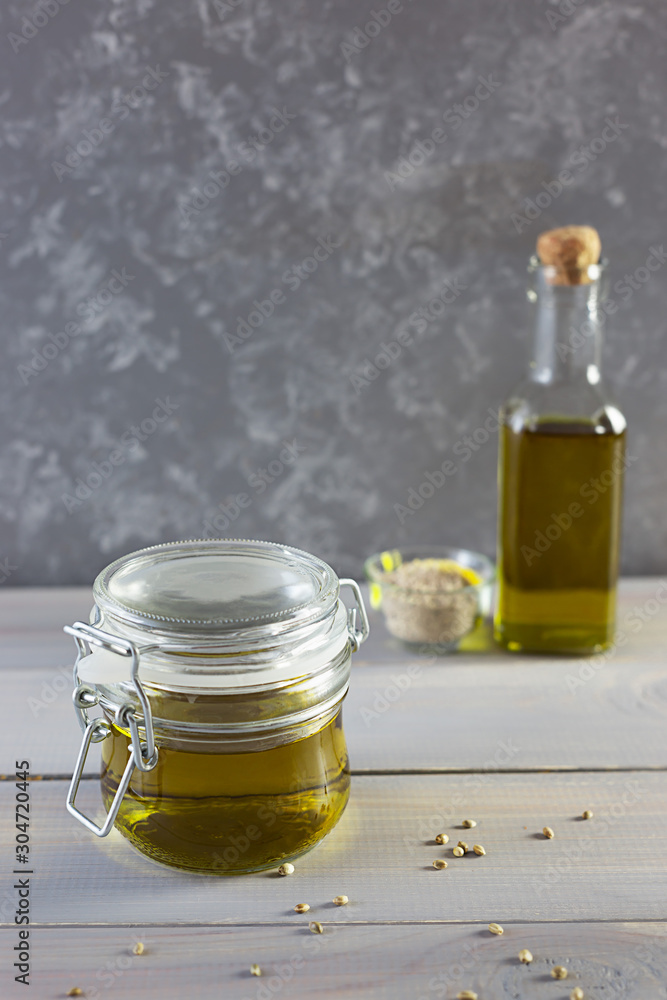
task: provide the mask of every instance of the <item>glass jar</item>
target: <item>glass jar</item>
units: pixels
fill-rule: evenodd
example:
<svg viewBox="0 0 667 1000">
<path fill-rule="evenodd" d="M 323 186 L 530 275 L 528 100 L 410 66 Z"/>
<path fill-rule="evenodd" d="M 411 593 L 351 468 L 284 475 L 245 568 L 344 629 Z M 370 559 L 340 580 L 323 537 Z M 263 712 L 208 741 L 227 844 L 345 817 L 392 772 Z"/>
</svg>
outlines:
<svg viewBox="0 0 667 1000">
<path fill-rule="evenodd" d="M 111 564 L 95 579 L 91 625 L 79 622 L 65 628 L 77 641 L 74 702 L 84 735 L 66 803 L 70 812 L 97 836 L 106 836 L 114 825 L 140 852 L 157 862 L 191 872 L 226 875 L 272 868 L 309 850 L 337 824 L 349 796 L 349 768 L 340 707 L 348 688 L 351 655 L 368 635 L 368 622 L 359 587 L 354 580 L 339 580 L 328 564 L 301 550 L 267 542 L 213 539 L 163 544 L 132 553 Z M 102 744 L 102 791 L 107 817 L 100 827 L 77 808 L 75 799 L 89 747 L 94 741 Z M 352 588 L 358 609 L 347 610 L 340 598 L 341 586 Z M 101 717 L 89 718 L 92 707 L 99 706 Z"/>
</svg>

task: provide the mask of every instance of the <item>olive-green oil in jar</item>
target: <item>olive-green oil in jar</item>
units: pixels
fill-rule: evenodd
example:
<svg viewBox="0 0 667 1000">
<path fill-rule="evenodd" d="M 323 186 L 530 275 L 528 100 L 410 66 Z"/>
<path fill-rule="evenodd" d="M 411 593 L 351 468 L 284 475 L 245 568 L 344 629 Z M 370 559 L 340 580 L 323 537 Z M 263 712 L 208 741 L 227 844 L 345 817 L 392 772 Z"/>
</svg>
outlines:
<svg viewBox="0 0 667 1000">
<path fill-rule="evenodd" d="M 568 652 L 594 652 L 608 647 L 613 639 L 624 462 L 625 432 L 614 433 L 611 428 L 589 421 L 546 418 L 518 431 L 505 424 L 501 430 L 499 554 L 499 587 L 495 638 L 509 650 Z"/>
<path fill-rule="evenodd" d="M 206 874 L 231 875 L 272 868 L 311 849 L 334 827 L 347 803 L 350 781 L 346 747 L 340 711 L 326 726 L 301 740 L 249 753 L 197 753 L 159 746 L 158 763 L 150 772 L 135 770 L 116 820 L 116 827 L 137 849 L 157 862 L 191 872 Z M 128 734 L 114 726 L 110 737 L 103 742 L 102 792 L 105 806 L 108 810 L 128 760 Z"/>
</svg>

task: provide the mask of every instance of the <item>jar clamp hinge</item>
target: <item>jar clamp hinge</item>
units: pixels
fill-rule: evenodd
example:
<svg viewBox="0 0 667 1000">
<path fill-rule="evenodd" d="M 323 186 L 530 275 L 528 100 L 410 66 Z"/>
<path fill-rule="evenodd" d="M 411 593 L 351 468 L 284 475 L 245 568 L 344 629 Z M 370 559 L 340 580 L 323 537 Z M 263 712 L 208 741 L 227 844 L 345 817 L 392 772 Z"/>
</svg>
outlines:
<svg viewBox="0 0 667 1000">
<path fill-rule="evenodd" d="M 86 828 L 99 837 L 106 837 L 111 830 L 135 768 L 144 771 L 151 771 L 157 763 L 158 753 L 155 743 L 151 707 L 138 675 L 140 658 L 139 650 L 130 641 L 118 638 L 86 623 L 76 622 L 71 626 L 66 626 L 64 631 L 74 637 L 78 650 L 74 671 L 75 690 L 73 696 L 75 710 L 84 734 L 67 797 L 67 808 Z M 96 646 L 130 659 L 130 681 L 140 705 L 143 716 L 145 742 L 141 740 L 137 718 L 131 704 L 120 705 L 116 713 L 116 721 L 120 727 L 129 728 L 131 734 L 130 753 L 124 772 L 103 825 L 99 826 L 76 807 L 75 802 L 90 744 L 102 741 L 110 735 L 111 727 L 107 719 L 89 718 L 88 710 L 99 702 L 94 688 L 79 682 L 78 665 L 82 657 L 90 654 L 92 646 Z"/>
<path fill-rule="evenodd" d="M 348 586 L 353 592 L 356 601 L 357 607 L 348 610 L 348 629 L 352 652 L 356 652 L 360 646 L 368 637 L 370 630 L 369 622 L 361 590 L 358 583 L 354 579 L 346 578 L 339 581 L 340 587 Z M 359 611 L 361 620 L 361 629 L 357 625 L 357 611 Z"/>
</svg>

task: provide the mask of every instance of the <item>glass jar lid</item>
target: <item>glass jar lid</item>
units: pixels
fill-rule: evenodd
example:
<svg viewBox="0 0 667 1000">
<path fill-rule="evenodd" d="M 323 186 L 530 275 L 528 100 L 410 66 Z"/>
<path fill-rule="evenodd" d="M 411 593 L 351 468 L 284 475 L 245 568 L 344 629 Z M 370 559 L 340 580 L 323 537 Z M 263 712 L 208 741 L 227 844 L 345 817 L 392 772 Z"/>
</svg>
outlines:
<svg viewBox="0 0 667 1000">
<path fill-rule="evenodd" d="M 328 565 L 309 553 L 276 543 L 243 540 L 207 539 L 162 544 L 131 553 L 110 564 L 96 579 L 93 590 L 96 605 L 104 615 L 139 626 L 158 628 L 161 633 L 203 638 L 208 634 L 230 637 L 242 631 L 269 636 L 317 621 L 331 612 L 338 599 L 338 578 Z"/>
</svg>

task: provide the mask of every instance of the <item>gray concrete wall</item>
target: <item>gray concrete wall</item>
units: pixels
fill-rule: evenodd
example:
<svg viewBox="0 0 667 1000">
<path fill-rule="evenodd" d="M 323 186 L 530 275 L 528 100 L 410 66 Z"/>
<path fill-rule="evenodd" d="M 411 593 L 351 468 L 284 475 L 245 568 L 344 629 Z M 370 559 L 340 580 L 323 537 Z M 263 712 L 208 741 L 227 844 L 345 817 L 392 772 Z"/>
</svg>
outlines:
<svg viewBox="0 0 667 1000">
<path fill-rule="evenodd" d="M 465 462 L 454 448 L 506 396 L 528 359 L 531 319 L 524 295 L 526 262 L 540 229 L 578 220 L 600 228 L 620 307 L 606 330 L 605 371 L 630 425 L 630 450 L 639 457 L 628 475 L 623 567 L 629 574 L 667 571 L 666 461 L 667 267 L 629 293 L 625 281 L 665 237 L 667 7 L 662 0 L 535 2 L 404 0 L 309 2 L 297 0 L 54 0 L 6 0 L 0 9 L 0 243 L 2 366 L 0 465 L 0 578 L 9 584 L 84 583 L 119 553 L 163 540 L 199 536 L 227 504 L 228 535 L 278 539 L 320 553 L 341 572 L 358 574 L 364 554 L 403 541 L 443 541 L 494 553 L 496 435 Z M 449 455 L 457 468 L 447 485 L 401 524 L 393 508 Z M 401 351 L 373 380 L 360 381 L 367 364 L 392 340 Z M 540 218 L 516 226 L 511 217 L 540 195 Z M 566 168 L 573 178 L 561 191 L 551 182 Z M 97 485 L 75 495 L 77 479 Z"/>
</svg>

